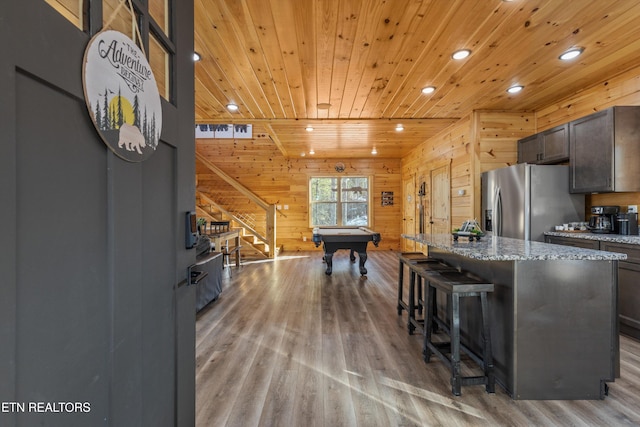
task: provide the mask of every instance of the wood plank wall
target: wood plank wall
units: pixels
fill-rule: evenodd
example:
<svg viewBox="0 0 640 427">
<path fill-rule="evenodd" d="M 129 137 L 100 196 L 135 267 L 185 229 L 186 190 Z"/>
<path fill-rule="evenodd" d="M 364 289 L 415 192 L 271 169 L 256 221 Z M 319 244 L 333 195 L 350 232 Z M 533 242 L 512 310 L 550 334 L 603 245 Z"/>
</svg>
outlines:
<svg viewBox="0 0 640 427">
<path fill-rule="evenodd" d="M 468 216 L 470 202 L 472 195 L 473 181 L 471 173 L 473 148 L 471 132 L 471 117 L 466 117 L 434 138 L 420 145 L 404 158 L 402 164 L 402 176 L 403 180 L 415 177 L 416 188 L 413 195 L 414 199 L 418 200 L 418 192 L 421 182 L 425 182 L 429 186 L 430 175 L 431 171 L 440 167 L 444 164 L 450 163 L 451 176 L 451 209 L 450 213 L 455 223 L 459 217 Z M 428 187 L 425 199 L 425 207 L 426 225 L 430 215 L 430 190 Z M 458 198 L 457 193 L 458 189 L 464 189 L 467 195 Z M 413 223 L 418 224 L 417 220 Z"/>
<path fill-rule="evenodd" d="M 337 162 L 345 163 L 346 169 L 342 175 L 372 176 L 373 216 L 372 228 L 381 234 L 382 240 L 378 248 L 382 250 L 399 249 L 402 226 L 401 216 L 402 202 L 401 167 L 401 159 L 389 159 L 374 157 L 362 159 L 315 159 L 311 157 L 286 159 L 270 139 L 257 137 L 250 139 L 197 139 L 195 148 L 224 171 L 267 202 L 283 206 L 288 205 L 290 209 L 282 211 L 285 216 L 278 215 L 276 232 L 278 245 L 285 251 L 312 250 L 316 248 L 311 241 L 312 231 L 308 224 L 308 181 L 311 176 L 337 175 L 334 167 Z M 207 192 L 206 185 L 209 175 L 201 165 L 196 166 L 198 189 Z M 390 191 L 394 193 L 394 204 L 390 206 L 381 206 L 381 191 Z M 262 131 L 254 125 L 254 135 L 260 135 Z"/>
<path fill-rule="evenodd" d="M 512 165 L 517 163 L 517 140 L 535 133 L 536 123 L 534 114 L 530 112 L 476 111 L 474 115 L 474 121 L 473 136 L 476 147 L 476 151 L 473 200 L 473 217 L 481 221 L 481 190 L 480 183 L 481 173 L 487 171 Z"/>
<path fill-rule="evenodd" d="M 419 177 L 429 177 L 431 171 L 447 161 L 451 162 L 451 226 L 461 225 L 464 220 L 476 218 L 480 220 L 480 174 L 485 171 L 514 164 L 517 160 L 516 140 L 535 132 L 534 113 L 490 111 L 476 111 L 469 117 L 462 119 L 442 133 L 420 145 L 404 158 L 402 164 L 402 179 L 409 179 L 412 175 L 416 177 L 416 187 L 423 180 Z M 426 210 L 428 215 L 429 195 L 426 199 Z M 417 196 L 418 188 L 414 191 Z M 461 189 L 464 194 L 460 194 Z"/>
</svg>

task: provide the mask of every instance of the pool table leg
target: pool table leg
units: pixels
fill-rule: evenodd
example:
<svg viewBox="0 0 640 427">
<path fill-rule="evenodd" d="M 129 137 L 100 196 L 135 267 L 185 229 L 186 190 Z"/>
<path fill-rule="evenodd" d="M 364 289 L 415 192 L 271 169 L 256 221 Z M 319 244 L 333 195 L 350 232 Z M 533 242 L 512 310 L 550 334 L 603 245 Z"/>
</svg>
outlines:
<svg viewBox="0 0 640 427">
<path fill-rule="evenodd" d="M 350 249 L 350 259 L 352 263 L 355 263 L 356 258 L 354 254 L 354 250 L 352 249 Z"/>
<path fill-rule="evenodd" d="M 325 252 L 325 254 L 324 258 L 327 266 L 326 269 L 325 274 L 327 275 L 331 275 L 332 273 L 332 261 L 333 253 L 329 253 Z"/>
<path fill-rule="evenodd" d="M 366 252 L 358 252 L 359 258 L 359 264 L 360 274 L 364 276 L 365 275 L 367 274 L 367 270 L 364 266 L 365 263 L 367 259 L 367 255 Z"/>
</svg>

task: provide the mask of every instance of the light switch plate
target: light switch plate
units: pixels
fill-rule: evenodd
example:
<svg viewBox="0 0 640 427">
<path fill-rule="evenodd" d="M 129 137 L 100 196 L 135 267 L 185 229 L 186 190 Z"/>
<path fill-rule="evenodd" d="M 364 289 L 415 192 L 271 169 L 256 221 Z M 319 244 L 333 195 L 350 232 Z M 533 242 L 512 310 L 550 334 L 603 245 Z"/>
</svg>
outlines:
<svg viewBox="0 0 640 427">
<path fill-rule="evenodd" d="M 629 205 L 628 208 L 627 212 L 630 213 L 637 213 L 638 211 L 638 206 L 636 205 Z"/>
</svg>

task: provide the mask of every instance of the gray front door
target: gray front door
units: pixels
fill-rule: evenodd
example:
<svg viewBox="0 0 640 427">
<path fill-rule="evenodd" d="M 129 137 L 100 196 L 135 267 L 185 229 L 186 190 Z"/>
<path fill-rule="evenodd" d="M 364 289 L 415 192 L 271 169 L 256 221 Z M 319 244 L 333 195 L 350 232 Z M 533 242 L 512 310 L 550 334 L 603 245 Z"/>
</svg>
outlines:
<svg viewBox="0 0 640 427">
<path fill-rule="evenodd" d="M 193 288 L 185 286 L 186 270 L 196 257 L 184 245 L 184 214 L 194 207 L 193 70 L 189 53 L 193 47 L 193 1 L 175 1 L 173 7 L 176 57 L 175 97 L 180 103 L 163 102 L 163 132 L 155 155 L 141 163 L 130 163 L 114 155 L 97 135 L 85 106 L 81 76 L 83 53 L 91 35 L 76 28 L 42 0 L 4 0 L 0 9 L 0 205 L 0 405 L 0 425 L 95 426 L 141 426 L 192 425 L 194 417 L 194 350 L 195 300 Z"/>
</svg>

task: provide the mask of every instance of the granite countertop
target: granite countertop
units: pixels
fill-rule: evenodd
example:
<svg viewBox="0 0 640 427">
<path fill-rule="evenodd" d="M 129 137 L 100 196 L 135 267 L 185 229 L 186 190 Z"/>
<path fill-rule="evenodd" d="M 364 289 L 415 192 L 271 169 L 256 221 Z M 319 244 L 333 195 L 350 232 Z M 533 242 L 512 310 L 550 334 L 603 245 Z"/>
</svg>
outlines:
<svg viewBox="0 0 640 427">
<path fill-rule="evenodd" d="M 636 245 L 640 245 L 640 236 L 636 235 L 605 234 L 588 232 L 584 233 L 580 232 L 572 232 L 553 231 L 549 232 L 545 232 L 544 235 L 589 240 L 628 244 Z"/>
<path fill-rule="evenodd" d="M 484 236 L 478 241 L 470 241 L 461 236 L 456 242 L 451 234 L 422 234 L 410 235 L 402 234 L 402 237 L 411 240 L 469 258 L 490 261 L 516 261 L 539 260 L 623 260 L 627 258 L 626 254 L 565 246 L 533 241 L 491 236 Z"/>
</svg>

